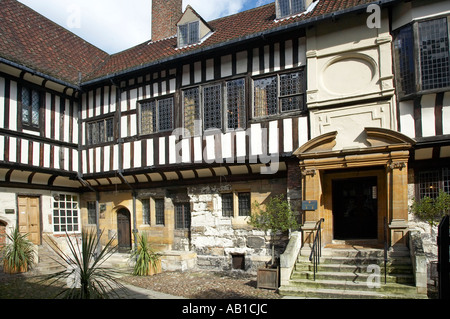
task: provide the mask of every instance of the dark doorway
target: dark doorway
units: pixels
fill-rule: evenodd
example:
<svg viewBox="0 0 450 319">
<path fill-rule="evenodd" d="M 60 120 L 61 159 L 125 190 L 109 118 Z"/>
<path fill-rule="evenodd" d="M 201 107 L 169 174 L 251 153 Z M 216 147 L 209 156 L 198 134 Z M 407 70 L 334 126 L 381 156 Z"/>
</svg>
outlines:
<svg viewBox="0 0 450 319">
<path fill-rule="evenodd" d="M 126 209 L 120 209 L 117 213 L 117 219 L 118 241 L 118 248 L 119 252 L 129 252 L 131 249 L 131 221 L 130 212 Z"/>
<path fill-rule="evenodd" d="M 334 239 L 340 240 L 361 239 L 377 239 L 377 221 L 378 209 L 377 200 L 378 196 L 377 191 L 377 177 L 367 177 L 365 178 L 354 178 L 350 179 L 334 180 L 332 185 L 333 193 L 333 215 Z"/>
</svg>

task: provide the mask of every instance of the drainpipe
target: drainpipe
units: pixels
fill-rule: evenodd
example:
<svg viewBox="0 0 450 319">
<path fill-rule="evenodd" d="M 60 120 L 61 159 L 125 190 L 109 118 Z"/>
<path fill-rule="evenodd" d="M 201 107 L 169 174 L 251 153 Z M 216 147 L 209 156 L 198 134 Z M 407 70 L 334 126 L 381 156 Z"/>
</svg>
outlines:
<svg viewBox="0 0 450 319">
<path fill-rule="evenodd" d="M 100 254 L 101 250 L 100 238 L 101 234 L 99 223 L 99 206 L 100 196 L 99 192 L 94 189 L 87 181 L 83 180 L 80 173 L 78 171 L 77 176 L 77 177 L 81 184 L 89 189 L 96 194 L 95 210 L 96 214 L 96 227 L 98 239 L 97 254 Z"/>
<path fill-rule="evenodd" d="M 137 195 L 135 190 L 127 181 L 124 177 L 121 171 L 117 171 L 118 174 L 125 183 L 130 189 L 132 193 L 132 198 L 133 204 L 132 202 L 133 209 L 133 231 L 132 231 L 134 235 L 134 248 L 137 249 L 137 236 L 136 236 L 138 232 L 137 228 L 136 219 L 136 199 Z"/>
</svg>

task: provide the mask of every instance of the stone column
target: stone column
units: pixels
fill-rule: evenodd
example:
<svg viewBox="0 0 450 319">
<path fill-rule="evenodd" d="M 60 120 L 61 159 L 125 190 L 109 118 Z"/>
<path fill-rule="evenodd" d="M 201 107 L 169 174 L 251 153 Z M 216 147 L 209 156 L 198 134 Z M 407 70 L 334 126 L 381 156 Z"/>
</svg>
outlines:
<svg viewBox="0 0 450 319">
<path fill-rule="evenodd" d="M 406 162 L 401 161 L 391 163 L 388 168 L 388 201 L 389 221 L 388 219 L 390 234 L 390 243 L 392 247 L 406 247 L 407 243 L 408 227 L 408 171 Z"/>
</svg>

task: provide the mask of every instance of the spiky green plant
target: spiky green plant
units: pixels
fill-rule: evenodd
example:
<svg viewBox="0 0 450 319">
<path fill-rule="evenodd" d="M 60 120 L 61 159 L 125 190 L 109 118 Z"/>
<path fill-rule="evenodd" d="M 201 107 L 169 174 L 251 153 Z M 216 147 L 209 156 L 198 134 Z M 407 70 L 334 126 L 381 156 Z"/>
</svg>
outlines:
<svg viewBox="0 0 450 319">
<path fill-rule="evenodd" d="M 110 256 L 117 251 L 117 246 L 113 246 L 113 242 L 114 238 L 110 239 L 102 249 L 97 253 L 97 249 L 100 245 L 100 241 L 103 231 L 98 235 L 94 229 L 88 230 L 83 229 L 81 236 L 81 244 L 79 238 L 75 239 L 76 245 L 67 235 L 67 240 L 70 254 L 66 254 L 63 250 L 59 248 L 53 238 L 49 237 L 50 245 L 60 258 L 54 260 L 67 269 L 44 277 L 44 281 L 50 281 L 49 285 L 62 282 L 73 283 L 55 297 L 61 296 L 66 299 L 108 299 L 114 295 L 119 297 L 118 290 L 124 288 L 122 284 L 117 279 L 117 275 L 122 274 L 113 268 L 101 267 Z"/>
<path fill-rule="evenodd" d="M 27 271 L 32 265 L 35 261 L 35 257 L 34 246 L 28 239 L 28 234 L 21 234 L 17 228 L 14 228 L 11 233 L 6 235 L 9 241 L 3 249 L 3 254 L 4 272 L 20 272 Z"/>
<path fill-rule="evenodd" d="M 146 233 L 142 233 L 141 235 L 137 235 L 138 237 L 138 247 L 132 251 L 130 258 L 135 261 L 135 265 L 133 271 L 133 275 L 138 276 L 148 276 L 152 267 L 157 270 L 157 263 L 160 258 L 160 255 L 156 253 L 152 250 L 150 245 L 148 242 Z"/>
</svg>

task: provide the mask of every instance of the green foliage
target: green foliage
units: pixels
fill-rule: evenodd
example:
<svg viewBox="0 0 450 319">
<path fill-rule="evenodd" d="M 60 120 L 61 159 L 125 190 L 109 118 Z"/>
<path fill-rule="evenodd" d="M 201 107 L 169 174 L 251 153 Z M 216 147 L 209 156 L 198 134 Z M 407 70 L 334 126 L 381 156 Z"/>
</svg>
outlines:
<svg viewBox="0 0 450 319">
<path fill-rule="evenodd" d="M 142 233 L 141 235 L 138 235 L 138 245 L 137 249 L 133 250 L 130 258 L 136 261 L 133 272 L 133 275 L 138 276 L 149 276 L 150 272 L 152 266 L 155 270 L 157 267 L 157 263 L 160 258 L 160 255 L 154 252 L 151 248 L 148 242 L 146 233 Z"/>
<path fill-rule="evenodd" d="M 111 255 L 117 251 L 117 247 L 112 245 L 114 238 L 110 239 L 99 253 L 96 248 L 101 247 L 100 243 L 100 239 L 103 233 L 97 235 L 94 229 L 88 231 L 83 229 L 81 236 L 81 245 L 78 238 L 76 238 L 76 244 L 73 243 L 67 234 L 67 240 L 70 251 L 68 255 L 60 249 L 52 237 L 47 237 L 51 241 L 50 245 L 60 258 L 57 262 L 67 269 L 45 277 L 44 281 L 51 280 L 50 285 L 58 282 L 65 281 L 69 283 L 73 281 L 72 285 L 62 291 L 58 296 L 62 295 L 66 299 L 107 299 L 113 294 L 118 296 L 116 289 L 124 287 L 117 280 L 115 276 L 121 273 L 111 268 L 101 266 Z"/>
<path fill-rule="evenodd" d="M 410 209 L 419 220 L 427 222 L 431 227 L 437 225 L 444 215 L 447 214 L 450 209 L 450 195 L 441 190 L 436 198 L 425 197 L 420 200 L 414 200 L 414 201 Z"/>
<path fill-rule="evenodd" d="M 17 228 L 14 228 L 11 234 L 8 234 L 7 237 L 9 241 L 2 250 L 4 255 L 3 258 L 4 266 L 4 271 L 12 271 L 16 270 L 18 271 L 22 270 L 25 271 L 34 264 L 35 260 L 34 246 L 28 239 L 28 234 L 21 234 Z"/>
<path fill-rule="evenodd" d="M 287 231 L 291 229 L 298 229 L 299 225 L 298 224 L 295 216 L 288 202 L 283 195 L 278 195 L 280 196 L 271 197 L 263 209 L 261 204 L 255 202 L 254 206 L 257 212 L 250 217 L 250 224 L 255 227 L 262 230 L 267 231 L 271 230 L 274 233 L 279 232 L 283 232 Z"/>
</svg>

